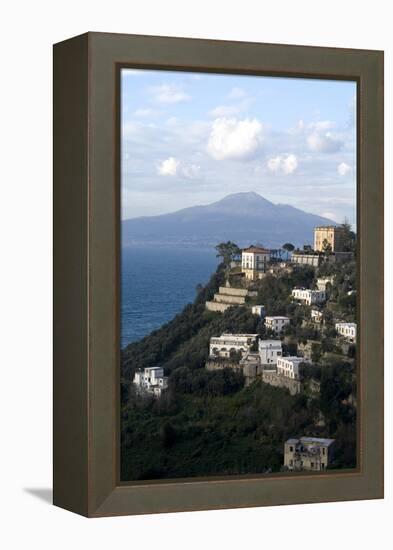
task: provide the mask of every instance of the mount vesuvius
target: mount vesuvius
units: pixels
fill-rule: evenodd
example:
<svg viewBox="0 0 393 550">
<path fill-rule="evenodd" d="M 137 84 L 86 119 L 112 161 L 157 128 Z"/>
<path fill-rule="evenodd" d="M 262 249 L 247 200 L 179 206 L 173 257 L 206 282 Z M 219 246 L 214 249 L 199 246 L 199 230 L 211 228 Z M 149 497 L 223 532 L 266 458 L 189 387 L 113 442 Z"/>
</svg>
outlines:
<svg viewBox="0 0 393 550">
<path fill-rule="evenodd" d="M 265 246 L 277 248 L 289 241 L 296 246 L 313 243 L 313 228 L 318 225 L 327 225 L 336 224 L 332 220 L 306 212 L 286 204 L 274 204 L 255 192 L 229 194 L 222 199 L 209 205 L 189 207 L 169 214 L 129 219 L 122 222 L 122 247 L 133 244 L 158 245 L 174 245 L 208 247 L 215 246 L 217 243 L 230 240 L 242 247 L 254 243 L 259 243 Z"/>
</svg>

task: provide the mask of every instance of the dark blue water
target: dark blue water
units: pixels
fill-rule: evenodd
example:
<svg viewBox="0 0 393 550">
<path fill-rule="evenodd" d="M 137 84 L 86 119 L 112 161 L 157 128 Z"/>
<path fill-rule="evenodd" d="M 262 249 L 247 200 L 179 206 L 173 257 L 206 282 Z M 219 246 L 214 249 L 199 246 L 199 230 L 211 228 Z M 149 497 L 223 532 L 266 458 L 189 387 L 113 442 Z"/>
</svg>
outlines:
<svg viewBox="0 0 393 550">
<path fill-rule="evenodd" d="M 182 310 L 184 306 L 195 299 L 197 283 L 205 284 L 215 270 L 218 262 L 214 249 L 178 249 L 151 247 L 128 247 L 122 249 L 121 266 L 121 348 L 131 342 L 139 340 L 171 319 Z"/>
</svg>

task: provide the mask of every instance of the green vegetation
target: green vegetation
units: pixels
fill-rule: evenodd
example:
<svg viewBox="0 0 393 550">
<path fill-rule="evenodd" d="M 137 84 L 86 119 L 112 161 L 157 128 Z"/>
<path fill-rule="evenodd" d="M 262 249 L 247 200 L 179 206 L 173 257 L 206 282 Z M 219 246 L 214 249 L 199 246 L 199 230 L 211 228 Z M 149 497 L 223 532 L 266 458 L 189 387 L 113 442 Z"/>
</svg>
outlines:
<svg viewBox="0 0 393 550">
<path fill-rule="evenodd" d="M 223 262 L 225 266 L 228 266 L 233 259 L 241 253 L 240 248 L 234 243 L 230 241 L 225 242 L 227 243 L 221 243 L 216 246 L 217 257 L 221 257 Z"/>
<path fill-rule="evenodd" d="M 354 467 L 356 463 L 356 381 L 355 346 L 348 345 L 344 352 L 337 339 L 334 327 L 334 318 L 352 321 L 355 317 L 355 295 L 347 293 L 356 289 L 355 262 L 331 264 L 325 263 L 319 268 L 318 276 L 335 276 L 329 299 L 324 310 L 324 325 L 317 326 L 310 321 L 310 307 L 297 304 L 289 297 L 294 286 L 313 287 L 317 275 L 314 268 L 305 266 L 288 273 L 284 271 L 277 275 L 268 275 L 254 284 L 258 294 L 244 307 L 234 307 L 220 313 L 206 311 L 205 304 L 225 281 L 229 263 L 236 253 L 236 244 L 228 242 L 216 248 L 223 261 L 205 287 L 198 287 L 196 299 L 171 321 L 140 341 L 129 345 L 122 353 L 122 390 L 121 477 L 127 480 L 275 472 L 283 467 L 283 443 L 287 438 L 304 435 L 337 439 L 334 468 Z M 311 364 L 301 363 L 305 392 L 292 397 L 287 390 L 266 385 L 259 379 L 245 388 L 243 375 L 240 369 L 205 370 L 210 338 L 226 332 L 243 333 L 258 333 L 261 337 L 270 336 L 258 316 L 252 315 L 248 306 L 253 303 L 264 304 L 268 315 L 289 315 L 291 323 L 282 336 L 284 353 L 297 354 L 297 345 L 311 340 Z M 159 399 L 136 394 L 132 382 L 135 370 L 161 365 L 169 377 L 169 387 Z"/>
</svg>

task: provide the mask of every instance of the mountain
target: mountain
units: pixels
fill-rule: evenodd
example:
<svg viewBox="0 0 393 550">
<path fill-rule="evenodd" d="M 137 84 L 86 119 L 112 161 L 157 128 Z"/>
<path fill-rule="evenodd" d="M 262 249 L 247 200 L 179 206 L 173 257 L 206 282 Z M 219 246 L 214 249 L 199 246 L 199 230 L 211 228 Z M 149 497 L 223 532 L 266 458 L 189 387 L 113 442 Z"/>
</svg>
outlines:
<svg viewBox="0 0 393 550">
<path fill-rule="evenodd" d="M 278 247 L 288 241 L 298 247 L 304 244 L 312 244 L 314 226 L 335 224 L 332 220 L 302 211 L 289 205 L 272 203 L 254 192 L 232 194 L 210 205 L 189 207 L 172 213 L 156 216 L 133 218 L 122 222 L 122 246 L 134 244 L 167 245 L 175 244 L 185 246 L 211 247 L 222 241 L 232 240 L 242 247 L 255 242 L 270 247 Z"/>
</svg>

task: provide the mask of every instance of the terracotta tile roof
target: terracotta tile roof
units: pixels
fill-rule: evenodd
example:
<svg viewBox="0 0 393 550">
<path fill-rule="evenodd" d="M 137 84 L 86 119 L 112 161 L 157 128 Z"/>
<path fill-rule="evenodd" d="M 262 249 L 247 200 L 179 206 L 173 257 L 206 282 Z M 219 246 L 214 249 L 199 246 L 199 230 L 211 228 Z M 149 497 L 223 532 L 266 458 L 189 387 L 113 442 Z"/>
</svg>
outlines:
<svg viewBox="0 0 393 550">
<path fill-rule="evenodd" d="M 262 254 L 270 254 L 270 250 L 264 248 L 252 246 L 242 250 L 242 252 Z"/>
</svg>

